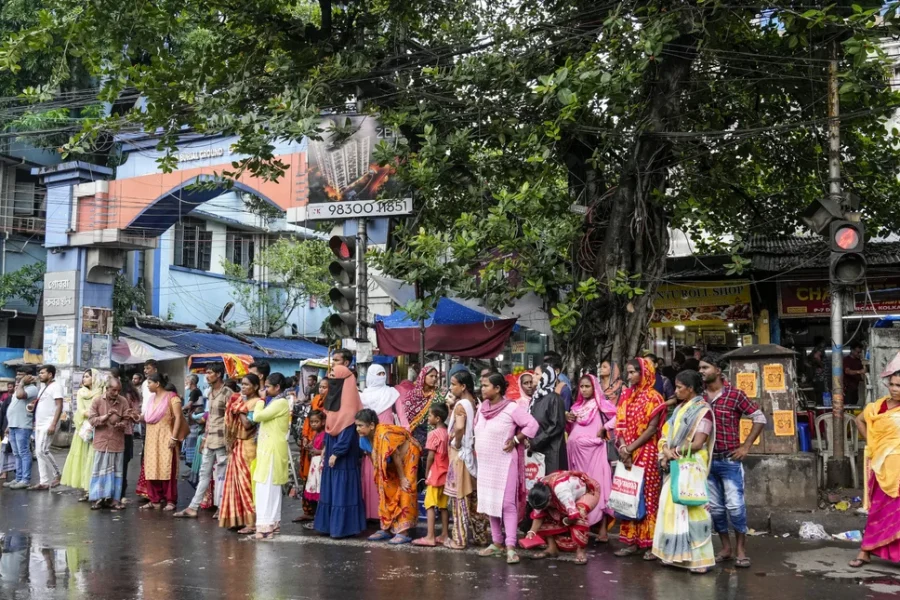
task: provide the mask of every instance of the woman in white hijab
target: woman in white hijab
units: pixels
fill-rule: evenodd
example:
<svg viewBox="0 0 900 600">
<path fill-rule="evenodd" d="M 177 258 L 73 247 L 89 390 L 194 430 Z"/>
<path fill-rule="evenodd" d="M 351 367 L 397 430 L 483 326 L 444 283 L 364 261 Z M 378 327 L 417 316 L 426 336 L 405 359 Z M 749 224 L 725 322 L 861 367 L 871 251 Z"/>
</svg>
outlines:
<svg viewBox="0 0 900 600">
<path fill-rule="evenodd" d="M 394 406 L 400 396 L 400 392 L 386 384 L 387 375 L 383 366 L 377 364 L 369 365 L 366 375 L 366 388 L 360 395 L 362 403 L 364 408 L 372 409 L 378 416 L 381 424 L 394 424 Z M 374 467 L 369 454 L 365 454 L 361 470 L 362 484 L 362 493 L 365 505 L 366 518 L 370 520 L 380 520 L 378 491 L 375 481 Z"/>
</svg>

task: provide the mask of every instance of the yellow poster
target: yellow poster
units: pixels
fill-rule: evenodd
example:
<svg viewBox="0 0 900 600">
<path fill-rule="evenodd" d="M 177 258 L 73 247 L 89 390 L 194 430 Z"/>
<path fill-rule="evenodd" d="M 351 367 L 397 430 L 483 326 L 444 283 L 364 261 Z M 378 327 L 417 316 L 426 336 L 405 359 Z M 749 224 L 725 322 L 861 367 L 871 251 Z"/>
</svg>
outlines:
<svg viewBox="0 0 900 600">
<path fill-rule="evenodd" d="M 740 442 L 744 443 L 751 431 L 753 426 L 753 422 L 749 419 L 741 419 L 740 424 Z M 760 442 L 761 436 L 759 436 L 753 443 L 754 446 L 758 446 Z"/>
<path fill-rule="evenodd" d="M 786 391 L 786 386 L 784 368 L 782 364 L 769 364 L 763 366 L 764 388 L 765 391 L 774 392 L 782 392 Z"/>
<path fill-rule="evenodd" d="M 774 425 L 774 434 L 777 436 L 789 437 L 795 435 L 795 415 L 794 411 L 774 411 L 773 415 Z"/>
<path fill-rule="evenodd" d="M 752 372 L 739 372 L 736 377 L 737 388 L 744 392 L 748 398 L 758 398 L 758 381 L 757 374 Z"/>
</svg>

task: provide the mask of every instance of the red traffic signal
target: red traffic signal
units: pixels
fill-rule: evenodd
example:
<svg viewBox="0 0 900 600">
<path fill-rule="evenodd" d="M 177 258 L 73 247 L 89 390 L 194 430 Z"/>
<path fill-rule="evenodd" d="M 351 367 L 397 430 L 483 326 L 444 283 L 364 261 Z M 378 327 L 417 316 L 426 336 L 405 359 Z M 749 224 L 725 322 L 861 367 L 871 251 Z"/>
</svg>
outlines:
<svg viewBox="0 0 900 600">
<path fill-rule="evenodd" d="M 864 229 L 862 224 L 844 220 L 836 220 L 830 224 L 830 235 L 829 244 L 831 252 L 842 253 L 855 253 L 862 254 L 864 247 Z"/>
<path fill-rule="evenodd" d="M 339 260 L 344 261 L 355 260 L 356 244 L 356 238 L 349 236 L 332 236 L 329 241 L 329 246 L 332 252 Z"/>
</svg>

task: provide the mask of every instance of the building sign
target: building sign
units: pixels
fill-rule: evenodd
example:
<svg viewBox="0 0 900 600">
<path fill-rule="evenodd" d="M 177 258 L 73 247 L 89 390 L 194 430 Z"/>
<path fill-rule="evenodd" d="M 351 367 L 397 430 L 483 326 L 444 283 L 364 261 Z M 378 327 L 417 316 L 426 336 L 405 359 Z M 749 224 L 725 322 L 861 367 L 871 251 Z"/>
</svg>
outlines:
<svg viewBox="0 0 900 600">
<path fill-rule="evenodd" d="M 807 282 L 783 282 L 779 284 L 779 315 L 783 318 L 793 318 L 815 316 L 830 316 L 830 289 L 828 281 L 809 281 Z M 856 287 L 855 304 L 855 312 L 900 312 L 900 279 L 887 279 L 881 281 L 868 283 L 868 297 L 866 293 L 866 286 Z M 889 292 L 879 293 L 878 290 L 894 290 Z"/>
<path fill-rule="evenodd" d="M 721 326 L 727 322 L 738 323 L 751 322 L 753 317 L 751 305 L 749 281 L 710 281 L 687 284 L 664 284 L 659 287 L 653 304 L 654 310 L 651 317 L 651 327 L 670 327 L 677 324 L 696 326 Z"/>
<path fill-rule="evenodd" d="M 43 300 L 43 316 L 66 316 L 75 315 L 77 302 L 78 286 L 78 273 L 74 271 L 65 271 L 45 273 Z"/>
<path fill-rule="evenodd" d="M 191 162 L 196 161 L 223 157 L 232 154 L 231 148 L 223 148 L 212 148 L 200 150 L 188 150 L 175 153 L 174 156 L 179 163 Z"/>
<path fill-rule="evenodd" d="M 512 342 L 511 347 L 512 353 L 517 354 L 524 354 L 526 351 L 526 341 L 518 341 L 516 342 Z"/>
</svg>

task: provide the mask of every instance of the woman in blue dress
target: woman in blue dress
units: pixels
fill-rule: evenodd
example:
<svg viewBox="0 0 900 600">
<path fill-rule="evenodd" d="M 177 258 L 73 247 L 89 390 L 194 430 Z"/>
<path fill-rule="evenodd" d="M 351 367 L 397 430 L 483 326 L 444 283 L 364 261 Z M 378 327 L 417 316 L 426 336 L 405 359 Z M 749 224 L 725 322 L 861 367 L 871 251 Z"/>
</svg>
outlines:
<svg viewBox="0 0 900 600">
<path fill-rule="evenodd" d="M 325 464 L 321 478 L 319 503 L 314 520 L 314 529 L 335 538 L 339 538 L 357 535 L 365 529 L 365 511 L 361 485 L 361 451 L 355 425 L 355 415 L 363 408 L 354 375 L 345 366 L 335 366 L 333 370 L 324 404 L 326 418 L 324 458 Z"/>
</svg>

